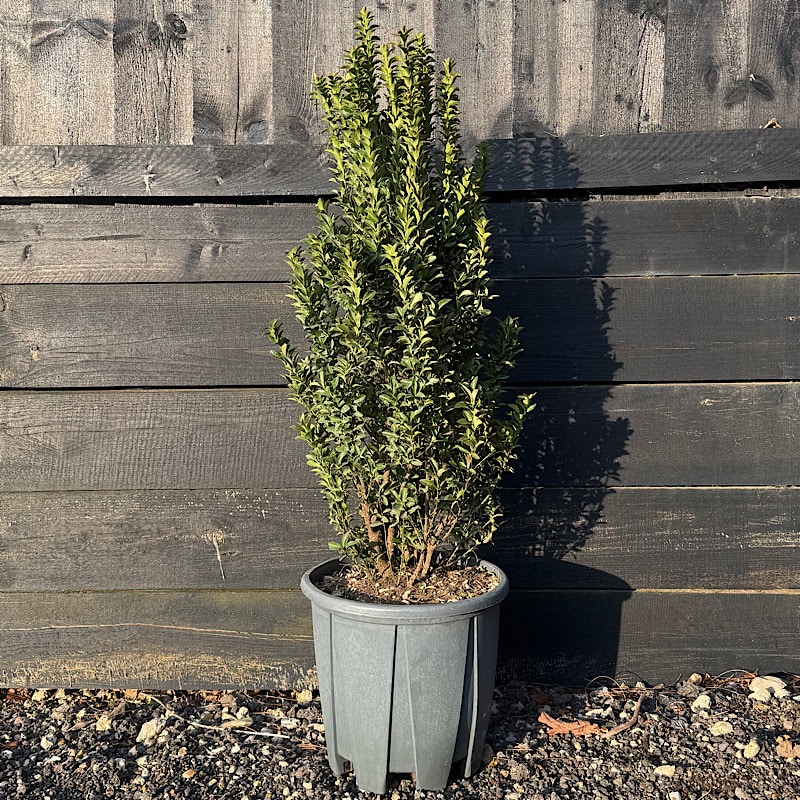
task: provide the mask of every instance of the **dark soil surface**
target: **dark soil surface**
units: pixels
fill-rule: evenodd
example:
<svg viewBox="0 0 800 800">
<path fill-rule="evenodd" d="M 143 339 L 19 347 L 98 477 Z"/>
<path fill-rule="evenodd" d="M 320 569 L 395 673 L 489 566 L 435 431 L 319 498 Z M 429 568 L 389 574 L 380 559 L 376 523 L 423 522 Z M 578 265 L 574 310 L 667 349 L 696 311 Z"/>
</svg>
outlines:
<svg viewBox="0 0 800 800">
<path fill-rule="evenodd" d="M 734 673 L 716 678 L 694 676 L 671 687 L 657 689 L 598 683 L 581 692 L 509 683 L 498 686 L 482 771 L 470 779 L 455 779 L 443 792 L 417 792 L 409 776 L 394 776 L 387 797 L 396 800 L 408 798 L 487 798 L 491 800 L 597 800 L 621 798 L 679 800 L 757 799 L 800 800 L 800 680 L 786 674 L 753 692 L 753 674 Z M 106 691 L 0 689 L 0 798 L 67 800 L 111 797 L 141 800 L 314 798 L 351 800 L 372 796 L 358 791 L 351 772 L 337 779 L 327 767 L 323 726 L 318 701 L 309 693 L 184 692 L 156 693 Z"/>
</svg>

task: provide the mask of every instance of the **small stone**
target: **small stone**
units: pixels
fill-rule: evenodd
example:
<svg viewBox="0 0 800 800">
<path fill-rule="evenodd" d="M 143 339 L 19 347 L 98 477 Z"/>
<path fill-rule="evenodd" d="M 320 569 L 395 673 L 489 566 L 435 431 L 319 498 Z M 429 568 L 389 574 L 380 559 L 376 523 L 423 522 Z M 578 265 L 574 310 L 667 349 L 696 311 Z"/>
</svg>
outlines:
<svg viewBox="0 0 800 800">
<path fill-rule="evenodd" d="M 770 692 L 767 688 L 758 688 L 750 693 L 748 696 L 748 699 L 756 701 L 765 703 L 769 702 L 772 696 Z"/>
<path fill-rule="evenodd" d="M 692 703 L 691 706 L 692 711 L 697 712 L 701 710 L 708 710 L 711 706 L 711 698 L 707 693 L 700 694 Z"/>
<path fill-rule="evenodd" d="M 32 700 L 35 702 L 41 702 L 47 699 L 49 695 L 49 691 L 45 689 L 37 689 L 32 695 Z"/>
<path fill-rule="evenodd" d="M 52 734 L 47 734 L 40 739 L 40 745 L 43 750 L 48 750 L 54 746 L 57 742 L 56 737 Z"/>
<path fill-rule="evenodd" d="M 673 765 L 665 764 L 656 767 L 653 774 L 657 777 L 665 777 L 670 778 L 674 777 L 676 767 Z"/>
<path fill-rule="evenodd" d="M 668 800 L 681 800 L 681 796 L 680 792 L 676 791 L 673 791 L 668 794 Z"/>
<path fill-rule="evenodd" d="M 703 680 L 703 676 L 698 673 L 692 673 L 687 680 L 689 683 L 696 684 L 701 684 Z"/>
<path fill-rule="evenodd" d="M 784 699 L 789 697 L 790 693 L 787 689 L 783 688 L 779 688 L 774 692 L 774 696 L 779 699 Z"/>
<path fill-rule="evenodd" d="M 717 722 L 711 727 L 710 732 L 713 736 L 723 736 L 732 733 L 733 727 L 729 722 L 722 720 Z"/>
<path fill-rule="evenodd" d="M 154 718 L 144 723 L 141 728 L 137 736 L 136 743 L 145 742 L 149 740 L 153 740 L 159 735 L 166 725 L 165 719 L 161 718 Z"/>
<path fill-rule="evenodd" d="M 187 770 L 183 772 L 181 776 L 183 779 L 187 779 L 187 780 L 191 778 L 196 774 L 196 770 L 194 769 L 187 769 Z"/>
<path fill-rule="evenodd" d="M 105 732 L 111 730 L 113 724 L 111 719 L 107 715 L 103 714 L 97 720 L 95 724 L 95 729 L 99 732 Z"/>
<path fill-rule="evenodd" d="M 760 746 L 755 739 L 751 739 L 745 747 L 744 746 L 743 754 L 745 758 L 750 759 L 754 758 L 760 751 Z"/>
<path fill-rule="evenodd" d="M 312 723 L 310 726 L 312 730 L 316 731 L 317 732 L 322 733 L 325 731 L 325 727 L 323 723 Z"/>
<path fill-rule="evenodd" d="M 281 728 L 288 729 L 296 729 L 300 726 L 300 721 L 294 718 L 286 717 L 280 720 L 280 724 Z"/>
</svg>

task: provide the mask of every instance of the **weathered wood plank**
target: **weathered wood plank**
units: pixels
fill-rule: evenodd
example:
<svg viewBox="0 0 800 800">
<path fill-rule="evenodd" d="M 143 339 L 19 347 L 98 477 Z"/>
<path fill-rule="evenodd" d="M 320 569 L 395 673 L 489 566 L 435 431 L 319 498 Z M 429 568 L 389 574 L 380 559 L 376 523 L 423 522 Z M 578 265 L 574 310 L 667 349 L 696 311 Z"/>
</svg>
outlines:
<svg viewBox="0 0 800 800">
<path fill-rule="evenodd" d="M 749 127 L 762 127 L 772 118 L 778 118 L 783 127 L 797 127 L 800 123 L 800 104 L 797 91 L 796 75 L 797 46 L 800 42 L 800 8 L 791 0 L 751 0 L 750 38 L 748 52 L 750 71 L 758 79 L 751 82 L 748 123 Z"/>
<path fill-rule="evenodd" d="M 800 275 L 518 280 L 494 282 L 496 313 L 521 318 L 523 351 L 510 378 L 517 383 L 551 383 L 675 381 L 796 380 L 800 375 Z M 271 318 L 281 319 L 294 342 L 303 342 L 285 283 L 169 283 L 163 284 L 28 284 L 4 286 L 0 292 L 0 386 L 22 388 L 59 388 L 149 386 L 176 387 L 286 385 L 280 363 L 269 356 L 271 346 L 264 332 Z"/>
<path fill-rule="evenodd" d="M 346 52 L 352 48 L 356 7 L 353 0 L 319 0 L 313 3 L 272 3 L 272 119 L 269 133 L 270 141 L 275 143 L 319 146 L 323 139 L 321 122 L 316 108 L 310 97 L 313 74 L 323 75 L 338 69 Z"/>
<path fill-rule="evenodd" d="M 192 40 L 196 31 L 192 15 L 192 0 L 115 0 L 113 44 L 114 52 L 115 119 L 115 143 L 121 145 L 148 144 L 179 145 L 191 144 L 193 139 L 193 118 Z"/>
<path fill-rule="evenodd" d="M 273 89 L 271 77 L 274 71 L 272 37 L 272 0 L 238 0 L 238 101 L 236 131 L 236 144 L 266 144 L 270 139 L 270 128 L 273 118 Z"/>
<path fill-rule="evenodd" d="M 233 144 L 236 139 L 236 129 L 238 114 L 238 61 L 238 3 L 227 0 L 193 0 L 193 20 L 195 33 L 193 43 L 194 111 L 194 132 L 193 143 L 198 144 Z"/>
<path fill-rule="evenodd" d="M 598 59 L 594 74 L 595 92 L 591 133 L 595 134 L 651 132 L 661 129 L 664 86 L 665 27 L 667 15 L 666 4 L 637 0 L 599 0 L 595 3 L 597 19 L 595 48 L 603 56 Z"/>
<path fill-rule="evenodd" d="M 663 124 L 666 130 L 713 130 L 749 127 L 749 113 L 754 93 L 748 76 L 752 71 L 748 52 L 751 15 L 756 11 L 751 2 L 727 2 L 723 0 L 702 3 L 690 2 L 670 4 L 667 22 L 666 71 Z M 768 115 L 759 125 L 767 122 Z"/>
<path fill-rule="evenodd" d="M 27 131 L 25 122 L 30 100 L 30 67 L 31 21 L 30 0 L 0 0 L 0 145 L 25 144 Z"/>
<path fill-rule="evenodd" d="M 393 38 L 400 28 L 407 27 L 417 33 L 423 33 L 429 45 L 436 51 L 436 8 L 437 4 L 436 0 L 396 0 L 393 2 L 377 3 L 373 11 L 374 19 L 379 27 L 378 33 L 383 42 Z M 444 54 L 442 58 L 448 57 Z"/>
<path fill-rule="evenodd" d="M 608 486 L 618 482 L 628 486 L 787 486 L 798 484 L 795 449 L 800 445 L 797 421 L 800 417 L 800 385 L 794 383 L 740 384 L 667 384 L 542 388 L 537 392 L 538 412 L 532 415 L 522 436 L 520 460 L 516 463 L 513 484 L 521 486 Z"/>
<path fill-rule="evenodd" d="M 304 462 L 305 449 L 289 427 L 299 412 L 282 389 L 220 389 L 216 390 L 61 391 L 53 392 L 5 391 L 0 406 L 0 485 L 7 491 L 46 491 L 90 489 L 163 489 L 316 487 L 316 481 Z M 537 390 L 538 412 L 532 415 L 523 434 L 521 454 L 508 486 L 677 486 L 795 486 L 800 460 L 800 383 L 760 384 L 682 384 L 546 387 Z"/>
<path fill-rule="evenodd" d="M 226 591 L 82 592 L 0 593 L 0 633 L 4 639 L 0 661 L 0 682 L 5 686 L 105 686 L 151 688 L 303 688 L 314 684 L 310 613 L 306 599 L 297 591 Z"/>
<path fill-rule="evenodd" d="M 55 147 L 9 146 L 0 148 L 0 197 L 131 196 L 189 196 L 201 199 L 226 196 L 321 196 L 332 194 L 324 155 L 319 146 L 280 136 L 279 140 L 290 144 L 180 147 L 164 146 Z M 660 132 L 649 135 L 569 136 L 558 138 L 491 139 L 492 167 L 486 181 L 487 192 L 537 192 L 555 190 L 696 185 L 788 183 L 800 180 L 800 129 L 691 132 Z"/>
<path fill-rule="evenodd" d="M 800 496 L 798 488 L 731 488 L 709 487 L 672 489 L 647 487 L 575 488 L 567 490 L 553 489 L 505 490 L 500 496 L 506 518 L 493 544 L 484 555 L 504 567 L 514 587 L 537 589 L 566 588 L 614 588 L 615 579 L 636 588 L 777 589 L 800 589 L 800 576 L 797 566 L 800 555 Z"/>
<path fill-rule="evenodd" d="M 594 92 L 596 5 L 578 0 L 556 3 L 545 0 L 533 0 L 532 2 L 515 4 L 513 43 L 513 116 L 512 123 L 514 135 L 548 134 L 555 135 L 591 133 L 594 108 Z"/>
<path fill-rule="evenodd" d="M 299 688 L 313 685 L 313 651 L 307 602 L 299 592 L 219 592 L 1 593 L 0 602 L 4 646 L 0 668 L 0 681 L 6 686 L 103 686 L 155 688 Z M 643 679 L 651 683 L 668 682 L 694 671 L 716 674 L 735 667 L 761 671 L 798 671 L 800 595 L 796 593 L 658 592 L 614 590 L 516 592 L 505 602 L 502 618 L 499 675 L 554 684 L 581 685 L 601 675 Z"/>
<path fill-rule="evenodd" d="M 459 74 L 459 92 L 464 152 L 471 153 L 476 143 L 489 137 L 507 138 L 513 135 L 513 73 L 512 58 L 514 6 L 513 0 L 496 0 L 491 3 L 470 2 L 437 4 L 435 42 L 441 57 L 452 59 Z"/>
<path fill-rule="evenodd" d="M 752 593 L 669 591 L 586 590 L 580 591 L 514 592 L 505 603 L 501 617 L 499 676 L 552 684 L 581 686 L 601 676 L 670 684 L 694 672 L 717 674 L 736 668 L 767 673 L 785 671 L 795 673 L 800 669 L 800 592 Z"/>
<path fill-rule="evenodd" d="M 30 144 L 61 144 L 70 145 L 111 144 L 115 142 L 114 125 L 113 6 L 113 0 L 72 0 L 67 4 L 53 0 L 31 0 L 31 26 L 30 57 L 31 91 L 26 122 L 25 143 Z"/>
<path fill-rule="evenodd" d="M 800 375 L 800 275 L 731 276 L 509 281 L 495 282 L 497 313 L 519 317 L 524 328 L 519 339 L 523 349 L 511 378 L 516 382 L 653 381 L 796 380 Z"/>
<path fill-rule="evenodd" d="M 275 589 L 296 587 L 306 568 L 331 556 L 326 545 L 333 537 L 324 500 L 317 489 L 221 490 L 188 491 L 0 492 L 0 592 L 190 589 Z M 800 554 L 800 489 L 724 488 L 675 489 L 622 487 L 614 489 L 577 487 L 567 490 L 552 489 L 504 490 L 499 494 L 506 516 L 493 544 L 482 554 L 505 569 L 515 589 L 609 589 L 624 583 L 635 588 L 800 589 L 797 565 Z"/>
<path fill-rule="evenodd" d="M 496 279 L 552 277 L 764 274 L 796 272 L 800 250 L 800 197 L 743 197 L 718 199 L 703 197 L 694 199 L 615 200 L 549 203 L 489 203 L 487 209 L 492 222 L 494 258 L 492 273 Z M 33 204 L 0 206 L 0 283 L 79 283 L 243 281 L 287 281 L 285 253 L 317 225 L 312 205 L 194 205 L 190 206 Z"/>
<path fill-rule="evenodd" d="M 124 284 L 9 286 L 2 288 L 2 309 L 0 313 L 0 386 L 41 388 L 151 386 L 286 385 L 279 362 L 270 356 L 272 346 L 265 334 L 269 321 L 277 316 L 286 320 L 287 330 L 296 341 L 302 339 L 284 284 Z"/>
</svg>

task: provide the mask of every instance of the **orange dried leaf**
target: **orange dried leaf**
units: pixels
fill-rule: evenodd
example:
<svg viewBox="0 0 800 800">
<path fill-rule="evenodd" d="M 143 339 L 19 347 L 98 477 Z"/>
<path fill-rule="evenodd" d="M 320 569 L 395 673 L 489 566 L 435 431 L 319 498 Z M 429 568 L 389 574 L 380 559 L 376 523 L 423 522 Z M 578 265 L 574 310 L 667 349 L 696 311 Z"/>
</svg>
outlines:
<svg viewBox="0 0 800 800">
<path fill-rule="evenodd" d="M 554 736 L 560 734 L 570 734 L 576 736 L 586 736 L 600 733 L 600 729 L 598 725 L 584 720 L 580 720 L 573 722 L 568 722 L 561 720 L 557 720 L 542 711 L 537 720 L 547 726 L 549 736 Z"/>
</svg>

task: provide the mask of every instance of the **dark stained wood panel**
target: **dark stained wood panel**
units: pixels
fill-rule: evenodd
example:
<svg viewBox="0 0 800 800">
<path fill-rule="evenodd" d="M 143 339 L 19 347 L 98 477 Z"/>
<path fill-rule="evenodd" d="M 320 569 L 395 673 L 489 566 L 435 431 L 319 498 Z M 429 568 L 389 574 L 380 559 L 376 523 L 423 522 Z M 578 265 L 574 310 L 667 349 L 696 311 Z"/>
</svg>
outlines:
<svg viewBox="0 0 800 800">
<path fill-rule="evenodd" d="M 800 275 L 776 275 L 496 281 L 496 313 L 521 318 L 523 351 L 510 378 L 517 383 L 791 380 L 800 378 Z M 272 347 L 264 332 L 272 318 L 282 319 L 289 337 L 302 348 L 304 342 L 284 283 L 164 284 L 11 284 L 0 289 L 0 386 L 26 388 L 68 388 L 142 386 L 285 386 L 282 367 L 270 354 Z"/>
<path fill-rule="evenodd" d="M 185 206 L 115 205 L 59 205 L 35 204 L 0 206 L 0 283 L 124 283 L 226 281 L 286 281 L 289 277 L 285 254 L 316 227 L 316 210 L 312 205 L 189 205 Z"/>
<path fill-rule="evenodd" d="M 601 676 L 625 678 L 629 684 L 639 680 L 669 684 L 694 672 L 717 674 L 736 668 L 763 673 L 800 671 L 800 592 L 755 593 L 748 592 L 652 591 L 606 590 L 513 592 L 504 605 L 501 616 L 500 658 L 498 667 L 501 677 L 549 684 L 583 686 Z"/>
<path fill-rule="evenodd" d="M 295 588 L 304 570 L 331 556 L 326 543 L 334 537 L 320 491 L 310 489 L 17 492 L 0 493 L 0 527 L 2 531 L 0 592 L 208 589 L 230 590 Z M 575 487 L 567 490 L 541 488 L 500 492 L 505 518 L 493 545 L 484 548 L 482 555 L 503 567 L 516 589 L 611 589 L 621 587 L 679 589 L 688 586 L 707 589 L 800 589 L 797 565 L 800 558 L 800 489 L 702 487 L 693 489 Z"/>
<path fill-rule="evenodd" d="M 273 347 L 265 334 L 269 321 L 277 316 L 286 319 L 286 331 L 296 340 L 302 340 L 284 284 L 225 284 L 175 284 L 21 285 L 4 287 L 0 325 L 0 386 L 42 388 L 148 386 L 285 385 L 281 364 L 269 354 Z"/>
<path fill-rule="evenodd" d="M 0 406 L 0 485 L 7 491 L 57 491 L 89 489 L 311 488 L 317 484 L 305 463 L 305 450 L 290 427 L 299 412 L 282 389 L 220 389 L 216 390 L 5 391 Z M 522 437 L 522 451 L 508 486 L 662 486 L 795 486 L 800 461 L 800 383 L 740 383 L 546 387 L 537 390 L 538 411 L 531 416 Z"/>
<path fill-rule="evenodd" d="M 273 116 L 273 86 L 270 77 L 274 71 L 272 39 L 272 3 L 265 0 L 238 0 L 237 8 L 238 20 L 238 66 L 236 144 L 264 144 L 269 141 Z"/>
<path fill-rule="evenodd" d="M 184 147 L 160 146 L 54 147 L 8 146 L 0 148 L 0 197 L 143 196 L 209 198 L 227 196 L 329 196 L 332 191 L 321 147 L 301 138 L 286 144 Z M 574 136 L 491 140 L 492 165 L 486 184 L 487 191 L 536 192 L 557 190 L 700 185 L 785 183 L 800 180 L 800 130 L 771 129 L 759 130 L 710 131 L 702 133 L 662 132 L 645 135 Z"/>
<path fill-rule="evenodd" d="M 0 633 L 4 639 L 0 662 L 0 683 L 5 686 L 69 686 L 155 688 L 305 688 L 315 683 L 310 613 L 306 599 L 297 591 L 222 591 L 82 592 L 0 593 Z"/>
<path fill-rule="evenodd" d="M 615 199 L 580 202 L 498 202 L 486 204 L 492 222 L 493 276 L 498 279 L 551 277 L 766 274 L 798 272 L 800 232 L 800 197 L 756 197 L 714 198 L 707 195 L 691 199 Z M 278 205 L 68 205 L 39 203 L 0 206 L 0 284 L 65 283 L 288 281 L 285 253 L 316 228 L 315 206 L 302 203 Z"/>
</svg>

